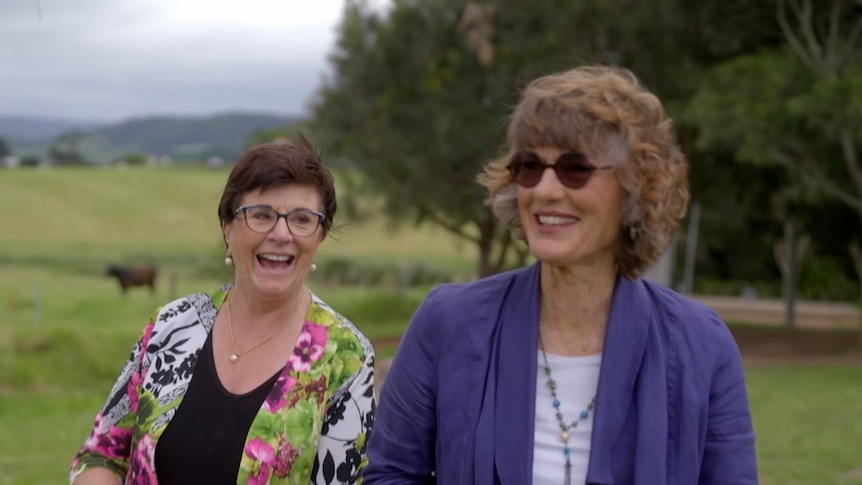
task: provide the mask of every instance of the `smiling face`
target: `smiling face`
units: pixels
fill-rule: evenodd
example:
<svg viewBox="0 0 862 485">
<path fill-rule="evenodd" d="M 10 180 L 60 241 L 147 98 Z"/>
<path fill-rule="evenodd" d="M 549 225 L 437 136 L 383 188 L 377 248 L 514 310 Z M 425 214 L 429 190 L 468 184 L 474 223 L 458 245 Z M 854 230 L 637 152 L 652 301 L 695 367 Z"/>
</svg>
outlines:
<svg viewBox="0 0 862 485">
<path fill-rule="evenodd" d="M 280 217 L 274 228 L 265 234 L 250 230 L 241 211 L 231 222 L 222 222 L 222 228 L 228 251 L 234 260 L 236 289 L 265 298 L 279 298 L 300 290 L 313 262 L 318 247 L 326 236 L 322 225 L 309 237 L 296 237 L 289 231 L 285 219 Z M 317 212 L 322 212 L 321 196 L 312 185 L 287 184 L 263 190 L 254 190 L 243 195 L 239 204 L 246 206 L 266 205 L 283 214 L 298 209 L 306 209 Z"/>
<path fill-rule="evenodd" d="M 537 185 L 530 188 L 517 186 L 517 198 L 520 217 L 526 239 L 533 256 L 544 263 L 556 266 L 613 267 L 616 250 L 621 240 L 622 206 L 626 195 L 613 170 L 594 171 L 584 186 L 576 189 L 568 188 L 560 183 L 554 170 L 546 169 Z M 532 149 L 546 164 L 555 164 L 563 150 L 551 147 Z M 594 165 L 605 165 L 605 162 L 593 161 Z"/>
</svg>

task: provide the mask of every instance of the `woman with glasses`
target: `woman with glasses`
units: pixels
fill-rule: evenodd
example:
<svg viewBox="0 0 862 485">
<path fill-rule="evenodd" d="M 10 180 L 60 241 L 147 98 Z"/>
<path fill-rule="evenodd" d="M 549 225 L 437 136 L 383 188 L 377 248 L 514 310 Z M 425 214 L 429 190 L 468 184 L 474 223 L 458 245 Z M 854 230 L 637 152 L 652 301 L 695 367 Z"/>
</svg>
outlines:
<svg viewBox="0 0 862 485">
<path fill-rule="evenodd" d="M 96 420 L 94 428 L 72 462 L 71 481 L 75 484 L 220 484 L 355 483 L 365 462 L 365 444 L 374 416 L 373 377 L 374 354 L 368 340 L 349 322 L 305 287 L 306 276 L 313 270 L 316 251 L 331 230 L 337 204 L 333 179 L 313 147 L 303 138 L 300 143 L 263 144 L 243 154 L 229 175 L 217 210 L 227 251 L 225 262 L 234 268 L 233 282 L 211 293 L 190 295 L 161 306 L 150 319 Z"/>
<path fill-rule="evenodd" d="M 659 99 L 644 88 L 630 71 L 613 67 L 587 66 L 535 79 L 526 88 L 509 121 L 506 155 L 487 164 L 478 179 L 489 191 L 488 204 L 516 238 L 525 241 L 537 262 L 531 266 L 470 283 L 444 285 L 432 290 L 414 316 L 382 386 L 376 424 L 368 447 L 369 465 L 363 470 L 364 484 L 444 483 L 499 484 L 624 484 L 628 485 L 757 484 L 753 429 L 739 352 L 727 327 L 713 311 L 662 286 L 638 277 L 662 254 L 687 205 L 687 165 Z"/>
</svg>

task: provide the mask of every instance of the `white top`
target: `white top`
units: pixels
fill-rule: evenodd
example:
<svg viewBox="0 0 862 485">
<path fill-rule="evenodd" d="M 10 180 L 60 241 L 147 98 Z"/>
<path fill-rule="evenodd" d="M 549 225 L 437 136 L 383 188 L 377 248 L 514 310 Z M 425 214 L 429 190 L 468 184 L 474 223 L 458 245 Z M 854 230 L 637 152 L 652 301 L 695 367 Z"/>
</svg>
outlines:
<svg viewBox="0 0 862 485">
<path fill-rule="evenodd" d="M 585 420 L 578 418 L 596 394 L 602 354 L 572 357 L 548 354 L 548 364 L 551 369 L 551 376 L 557 382 L 556 390 L 561 412 L 566 423 L 579 420 L 577 427 L 569 430 L 570 437 L 568 442 L 571 453 L 571 485 L 581 485 L 585 484 L 590 452 L 590 443 L 593 421 L 592 414 Z M 538 364 L 536 390 L 536 407 L 534 441 L 533 478 L 533 485 L 558 485 L 564 482 L 566 458 L 564 452 L 564 444 L 560 437 L 561 432 L 544 368 L 544 361 L 541 350 L 537 351 Z"/>
</svg>

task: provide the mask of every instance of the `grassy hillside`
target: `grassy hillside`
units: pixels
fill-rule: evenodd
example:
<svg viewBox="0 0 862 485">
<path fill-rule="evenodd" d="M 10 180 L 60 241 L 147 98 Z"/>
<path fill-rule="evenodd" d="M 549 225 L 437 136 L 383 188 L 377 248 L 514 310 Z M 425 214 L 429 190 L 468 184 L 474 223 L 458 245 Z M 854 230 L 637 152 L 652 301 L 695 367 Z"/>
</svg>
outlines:
<svg viewBox="0 0 862 485">
<path fill-rule="evenodd" d="M 69 258 L 135 253 L 191 252 L 209 247 L 218 241 L 219 231 L 216 210 L 220 188 L 224 183 L 226 172 L 195 170 L 137 169 L 65 168 L 44 170 L 11 170 L 0 173 L 0 210 L 4 215 L 4 230 L 0 232 L 0 253 L 9 256 Z"/>
<path fill-rule="evenodd" d="M 169 167 L 85 168 L 24 169 L 0 171 L 0 211 L 3 223 L 0 232 L 0 262 L 61 265 L 99 264 L 108 260 L 156 260 L 180 264 L 219 259 L 221 236 L 216 211 L 221 191 L 228 175 L 227 171 Z M 346 219 L 344 214 L 337 214 L 335 224 L 339 229 L 338 234 L 324 243 L 319 252 L 321 260 L 336 257 L 366 260 L 429 261 L 470 272 L 475 266 L 475 249 L 461 243 L 448 234 L 430 227 L 405 229 L 397 232 L 388 231 L 385 219 L 379 216 L 360 221 Z"/>
</svg>

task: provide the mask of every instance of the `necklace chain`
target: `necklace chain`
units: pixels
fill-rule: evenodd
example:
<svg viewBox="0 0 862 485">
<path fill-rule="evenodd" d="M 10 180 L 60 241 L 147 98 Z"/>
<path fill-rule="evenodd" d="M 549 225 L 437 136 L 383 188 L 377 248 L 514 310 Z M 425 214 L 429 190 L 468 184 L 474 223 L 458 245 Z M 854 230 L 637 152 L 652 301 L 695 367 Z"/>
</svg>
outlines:
<svg viewBox="0 0 862 485">
<path fill-rule="evenodd" d="M 232 320 L 230 300 L 228 297 L 225 301 L 225 305 L 227 310 L 227 315 L 228 325 L 233 352 L 230 356 L 229 359 L 231 363 L 236 363 L 242 355 L 246 354 L 259 347 L 271 339 L 289 325 L 293 319 L 292 317 L 288 319 L 272 333 L 249 348 L 240 352 L 237 349 L 236 343 L 232 326 Z M 306 291 L 303 287 L 303 291 L 300 297 L 300 303 L 298 309 L 298 313 L 302 311 L 304 298 Z"/>
<path fill-rule="evenodd" d="M 560 429 L 560 439 L 564 445 L 565 467 L 564 485 L 571 485 L 571 450 L 569 446 L 570 430 L 577 428 L 579 422 L 586 420 L 590 415 L 595 405 L 595 396 L 590 400 L 585 409 L 580 412 L 577 419 L 573 420 L 571 423 L 567 423 L 562 414 L 560 407 L 561 404 L 556 392 L 557 384 L 553 378 L 545 349 L 542 340 L 541 331 L 539 331 L 539 346 L 544 362 L 544 371 L 547 378 L 547 384 L 553 399 L 552 403 L 555 411 L 555 415 Z"/>
</svg>

